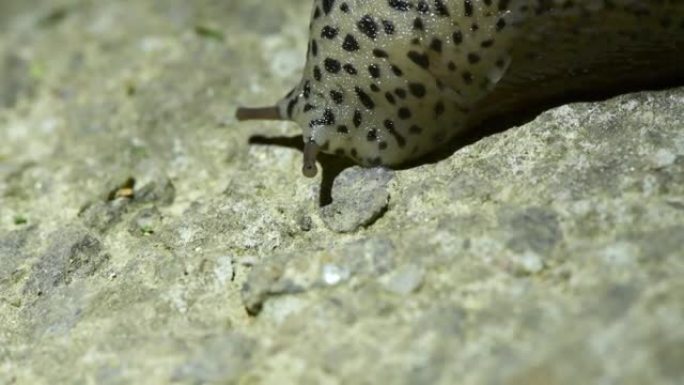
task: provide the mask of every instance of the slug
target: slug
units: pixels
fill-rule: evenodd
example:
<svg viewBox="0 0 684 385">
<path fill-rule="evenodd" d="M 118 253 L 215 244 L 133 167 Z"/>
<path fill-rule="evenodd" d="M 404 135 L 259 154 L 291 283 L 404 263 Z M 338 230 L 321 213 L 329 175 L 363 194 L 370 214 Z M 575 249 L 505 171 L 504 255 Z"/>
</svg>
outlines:
<svg viewBox="0 0 684 385">
<path fill-rule="evenodd" d="M 624 82 L 654 79 L 662 75 L 681 75 L 684 70 L 684 2 L 680 0 L 315 0 L 311 17 L 307 58 L 301 82 L 272 107 L 237 108 L 237 120 L 265 119 L 290 120 L 299 124 L 303 130 L 304 148 L 303 174 L 311 178 L 317 174 L 316 155 L 321 152 L 346 156 L 362 166 L 396 166 L 434 151 L 456 135 L 498 112 L 517 109 L 526 103 L 578 89 L 597 89 Z"/>
</svg>

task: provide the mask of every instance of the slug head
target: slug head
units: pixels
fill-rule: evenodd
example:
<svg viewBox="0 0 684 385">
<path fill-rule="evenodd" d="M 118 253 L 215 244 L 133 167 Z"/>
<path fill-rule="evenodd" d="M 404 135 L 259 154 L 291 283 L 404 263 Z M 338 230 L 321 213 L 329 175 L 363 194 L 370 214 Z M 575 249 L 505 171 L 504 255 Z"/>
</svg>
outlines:
<svg viewBox="0 0 684 385">
<path fill-rule="evenodd" d="M 316 0 L 312 11 L 307 58 L 301 82 L 274 106 L 254 109 L 240 108 L 237 112 L 237 119 L 274 119 L 295 121 L 302 129 L 304 144 L 304 175 L 311 177 L 316 175 L 315 159 L 318 151 L 348 157 L 363 166 L 396 165 L 429 152 L 446 141 L 464 123 L 466 96 L 439 80 L 447 69 L 446 62 L 434 48 L 434 39 L 415 27 L 415 22 L 392 1 L 347 2 L 327 0 Z M 450 24 L 449 18 L 443 17 L 441 22 Z"/>
</svg>

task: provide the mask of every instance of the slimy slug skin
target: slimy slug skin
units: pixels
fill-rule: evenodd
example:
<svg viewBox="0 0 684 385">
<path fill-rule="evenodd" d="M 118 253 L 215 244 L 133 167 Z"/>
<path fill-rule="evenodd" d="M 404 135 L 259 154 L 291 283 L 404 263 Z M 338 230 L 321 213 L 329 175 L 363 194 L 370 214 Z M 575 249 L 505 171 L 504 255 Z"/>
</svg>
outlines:
<svg viewBox="0 0 684 385">
<path fill-rule="evenodd" d="M 283 98 L 271 107 L 237 109 L 238 120 L 259 119 L 292 120 L 301 127 L 304 140 L 304 176 L 316 176 L 316 156 L 319 151 L 348 157 L 362 166 L 396 166 L 434 151 L 452 138 L 490 115 L 513 109 L 525 103 L 572 90 L 606 86 L 636 79 L 648 79 L 659 74 L 681 74 L 684 70 L 684 0 L 315 0 L 311 16 L 307 59 L 301 81 Z"/>
</svg>

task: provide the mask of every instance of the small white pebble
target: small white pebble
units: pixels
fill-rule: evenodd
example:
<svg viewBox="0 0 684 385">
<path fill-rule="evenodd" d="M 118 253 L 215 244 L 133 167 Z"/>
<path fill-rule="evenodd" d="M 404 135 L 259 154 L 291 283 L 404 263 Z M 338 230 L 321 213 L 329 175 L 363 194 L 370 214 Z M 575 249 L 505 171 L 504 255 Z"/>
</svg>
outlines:
<svg viewBox="0 0 684 385">
<path fill-rule="evenodd" d="M 330 285 L 335 285 L 344 280 L 348 279 L 350 275 L 349 271 L 336 265 L 332 264 L 325 264 L 322 269 L 322 278 L 325 284 Z"/>
<path fill-rule="evenodd" d="M 381 282 L 388 291 L 402 295 L 406 295 L 416 291 L 424 284 L 424 276 L 425 274 L 422 268 L 412 264 L 400 267 L 396 270 L 382 277 Z"/>
<path fill-rule="evenodd" d="M 540 272 L 544 267 L 544 263 L 538 254 L 530 251 L 516 255 L 512 258 L 512 262 L 517 273 L 524 274 L 534 274 Z"/>
</svg>

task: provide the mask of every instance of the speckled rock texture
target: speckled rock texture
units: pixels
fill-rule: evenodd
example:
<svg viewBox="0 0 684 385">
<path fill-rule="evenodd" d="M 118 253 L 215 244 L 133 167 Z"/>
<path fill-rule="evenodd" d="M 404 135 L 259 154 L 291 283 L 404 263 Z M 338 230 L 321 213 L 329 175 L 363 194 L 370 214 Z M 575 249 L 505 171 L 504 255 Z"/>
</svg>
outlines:
<svg viewBox="0 0 684 385">
<path fill-rule="evenodd" d="M 332 188 L 332 202 L 320 208 L 320 217 L 329 229 L 342 233 L 356 231 L 361 227 L 370 225 L 385 212 L 389 203 L 389 183 L 393 178 L 394 174 L 391 170 L 382 167 L 366 168 L 355 166 L 346 169 L 336 176 Z"/>
<path fill-rule="evenodd" d="M 300 175 L 301 151 L 250 138 L 292 138 L 300 132 L 294 124 L 266 122 L 237 123 L 233 117 L 237 104 L 266 105 L 298 80 L 306 47 L 309 0 L 191 1 L 30 1 L 0 1 L 0 384 L 545 384 L 681 384 L 684 369 L 684 88 L 629 94 L 598 102 L 562 105 L 542 113 L 529 123 L 480 139 L 440 161 L 396 172 L 370 187 L 376 203 L 351 195 L 362 171 L 344 170 L 348 184 L 331 190 L 340 211 L 367 206 L 378 213 L 349 219 L 349 232 L 336 232 L 322 206 L 320 179 L 306 179 Z"/>
</svg>

